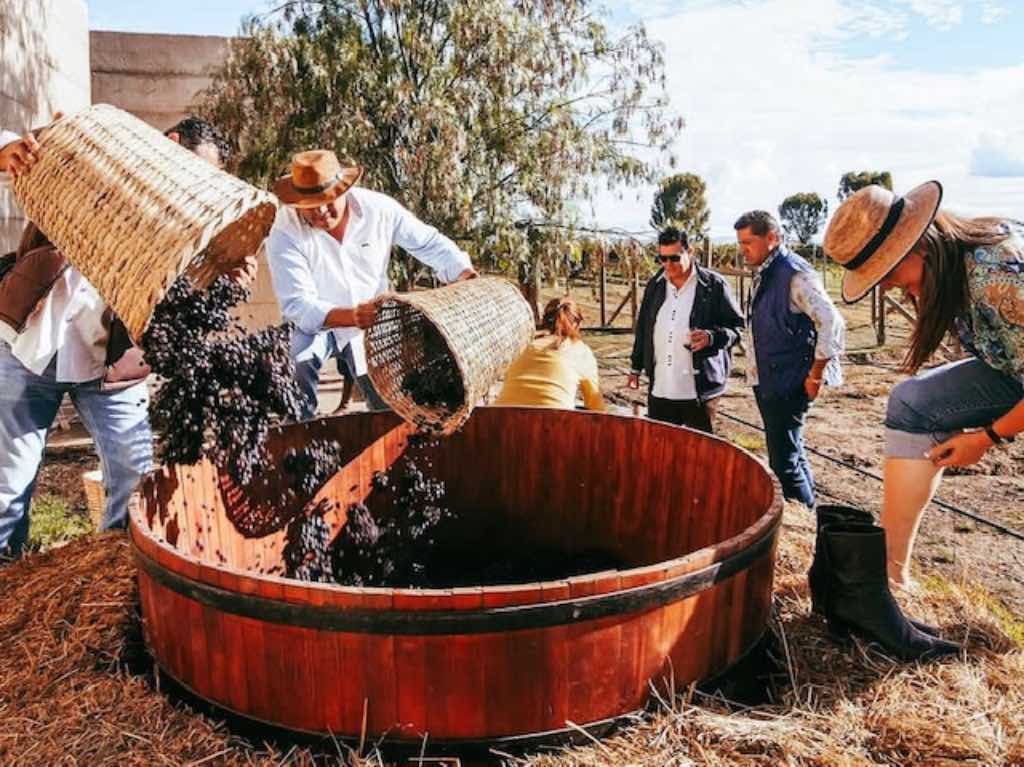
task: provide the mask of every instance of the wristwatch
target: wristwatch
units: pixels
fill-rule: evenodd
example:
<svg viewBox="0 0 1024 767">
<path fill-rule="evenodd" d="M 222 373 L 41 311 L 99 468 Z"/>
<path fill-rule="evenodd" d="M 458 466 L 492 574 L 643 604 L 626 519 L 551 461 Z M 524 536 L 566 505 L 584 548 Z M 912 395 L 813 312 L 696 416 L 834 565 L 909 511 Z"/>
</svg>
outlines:
<svg viewBox="0 0 1024 767">
<path fill-rule="evenodd" d="M 1015 436 L 1004 436 L 999 434 L 995 431 L 993 422 L 982 427 L 984 431 L 996 447 L 997 446 L 1005 446 L 1014 442 Z"/>
</svg>

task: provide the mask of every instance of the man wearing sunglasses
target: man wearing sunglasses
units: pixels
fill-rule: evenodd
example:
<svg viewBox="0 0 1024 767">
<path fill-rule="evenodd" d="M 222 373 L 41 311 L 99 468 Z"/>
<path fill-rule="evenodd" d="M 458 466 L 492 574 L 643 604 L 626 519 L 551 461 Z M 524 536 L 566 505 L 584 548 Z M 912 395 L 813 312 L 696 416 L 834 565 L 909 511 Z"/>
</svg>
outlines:
<svg viewBox="0 0 1024 767">
<path fill-rule="evenodd" d="M 721 275 L 696 263 L 692 256 L 686 233 L 670 226 L 659 234 L 657 259 L 663 267 L 647 285 L 636 323 L 629 387 L 638 389 L 641 372 L 648 377 L 648 418 L 697 429 L 710 433 L 717 400 L 725 391 L 731 367 L 730 349 L 739 340 L 744 324 L 744 319 L 726 282 Z"/>
</svg>

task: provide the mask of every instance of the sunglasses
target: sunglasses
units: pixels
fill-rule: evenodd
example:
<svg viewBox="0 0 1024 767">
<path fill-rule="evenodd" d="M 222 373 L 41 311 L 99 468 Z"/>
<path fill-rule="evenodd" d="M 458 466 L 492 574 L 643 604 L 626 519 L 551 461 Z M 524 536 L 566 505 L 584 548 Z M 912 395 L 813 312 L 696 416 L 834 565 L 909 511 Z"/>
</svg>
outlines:
<svg viewBox="0 0 1024 767">
<path fill-rule="evenodd" d="M 670 262 L 675 263 L 679 263 L 683 257 L 680 255 L 658 255 L 654 257 L 658 261 L 662 263 Z"/>
</svg>

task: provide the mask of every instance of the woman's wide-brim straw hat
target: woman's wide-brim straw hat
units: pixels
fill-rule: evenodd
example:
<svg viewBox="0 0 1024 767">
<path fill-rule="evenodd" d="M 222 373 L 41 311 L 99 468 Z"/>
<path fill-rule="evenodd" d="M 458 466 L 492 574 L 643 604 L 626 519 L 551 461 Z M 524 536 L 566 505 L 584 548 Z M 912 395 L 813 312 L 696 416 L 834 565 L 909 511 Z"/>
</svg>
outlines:
<svg viewBox="0 0 1024 767">
<path fill-rule="evenodd" d="M 299 208 L 314 208 L 334 201 L 344 194 L 361 179 L 364 169 L 360 166 L 343 166 L 334 153 L 328 150 L 311 150 L 294 155 L 290 173 L 277 179 L 274 185 L 274 192 L 283 204 Z"/>
<path fill-rule="evenodd" d="M 942 188 L 938 181 L 927 181 L 901 197 L 878 185 L 865 186 L 845 200 L 836 211 L 826 230 L 823 247 L 827 255 L 847 270 L 842 283 L 843 300 L 850 304 L 858 301 L 898 266 L 900 262 L 914 247 L 926 231 L 937 213 L 942 197 Z"/>
<path fill-rule="evenodd" d="M 201 290 L 258 251 L 274 221 L 277 205 L 273 197 L 207 162 L 132 115 L 108 105 L 97 105 L 63 118 L 41 131 L 37 163 L 14 181 L 14 192 L 26 215 L 81 272 L 124 323 L 134 341 L 139 342 L 155 308 L 176 278 L 186 273 Z"/>
</svg>

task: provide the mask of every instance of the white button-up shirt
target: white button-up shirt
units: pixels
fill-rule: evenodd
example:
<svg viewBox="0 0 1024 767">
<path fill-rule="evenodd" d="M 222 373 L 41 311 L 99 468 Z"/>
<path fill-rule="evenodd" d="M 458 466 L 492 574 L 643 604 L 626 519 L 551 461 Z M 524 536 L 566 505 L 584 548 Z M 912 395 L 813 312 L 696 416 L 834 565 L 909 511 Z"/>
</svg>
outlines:
<svg viewBox="0 0 1024 767">
<path fill-rule="evenodd" d="M 690 318 L 695 298 L 697 281 L 696 268 L 692 268 L 687 281 L 678 290 L 663 274 L 658 278 L 666 280 L 666 296 L 656 318 L 653 334 L 654 348 L 654 384 L 651 394 L 656 397 L 673 400 L 696 400 L 697 396 L 692 351 L 684 346 L 690 342 Z"/>
<path fill-rule="evenodd" d="M 28 369 L 39 376 L 44 372 L 56 356 L 56 380 L 60 382 L 79 383 L 101 378 L 105 373 L 106 346 L 110 328 L 103 318 L 108 307 L 87 279 L 73 267 L 68 267 L 33 313 L 27 319 L 24 327 L 18 335 L 4 323 L 0 323 L 0 338 L 10 344 L 13 356 Z M 16 134 L 0 130 L 0 148 L 21 138 Z M 10 177 L 5 173 L 0 173 L 0 188 L 10 188 Z"/>
<path fill-rule="evenodd" d="M 346 193 L 350 214 L 342 243 L 325 231 L 308 226 L 291 207 L 281 206 L 266 245 L 273 286 L 284 317 L 305 334 L 314 336 L 322 332 L 327 313 L 336 307 L 352 308 L 389 291 L 388 268 L 393 244 L 401 247 L 418 260 L 436 270 L 442 282 L 451 282 L 472 265 L 469 256 L 435 228 L 422 222 L 395 200 L 383 194 L 357 187 Z M 367 372 L 362 330 L 353 326 L 333 329 L 339 350 L 350 343 L 358 375 Z M 311 346 L 296 356 L 301 360 L 312 354 Z"/>
</svg>

